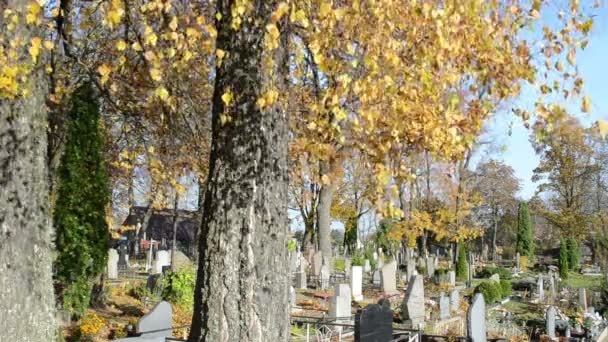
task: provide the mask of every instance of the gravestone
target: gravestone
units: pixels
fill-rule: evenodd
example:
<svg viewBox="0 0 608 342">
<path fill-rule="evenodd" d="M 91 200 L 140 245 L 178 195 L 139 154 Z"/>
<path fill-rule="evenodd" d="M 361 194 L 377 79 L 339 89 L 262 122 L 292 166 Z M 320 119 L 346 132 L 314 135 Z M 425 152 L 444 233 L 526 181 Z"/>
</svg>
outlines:
<svg viewBox="0 0 608 342">
<path fill-rule="evenodd" d="M 516 262 L 516 268 L 519 272 L 520 268 L 521 270 L 520 265 L 520 254 L 521 253 L 517 252 L 515 260 Z"/>
<path fill-rule="evenodd" d="M 351 286 L 353 299 L 356 301 L 360 301 L 363 300 L 362 290 L 363 270 L 363 266 L 352 266 L 351 271 Z"/>
<path fill-rule="evenodd" d="M 331 300 L 329 314 L 330 318 L 338 318 L 342 320 L 350 320 L 351 312 L 351 293 L 350 288 L 348 284 L 335 284 L 335 293 Z"/>
<path fill-rule="evenodd" d="M 477 293 L 474 297 L 471 305 L 468 310 L 467 319 L 468 336 L 471 342 L 487 342 L 486 329 L 486 320 L 485 316 L 486 312 L 486 307 L 484 299 L 482 293 Z"/>
<path fill-rule="evenodd" d="M 427 275 L 429 278 L 433 277 L 435 270 L 435 266 L 434 257 L 427 257 L 426 260 L 426 265 Z"/>
<path fill-rule="evenodd" d="M 543 277 L 539 275 L 537 283 L 537 288 L 539 301 L 543 301 L 544 299 L 544 286 Z"/>
<path fill-rule="evenodd" d="M 409 282 L 412 277 L 416 274 L 416 265 L 414 259 L 410 258 L 408 258 L 407 263 L 407 281 Z"/>
<path fill-rule="evenodd" d="M 493 274 L 491 275 L 493 276 L 490 276 L 489 280 L 496 283 L 500 283 L 500 278 L 499 274 L 495 274 L 497 273 Z"/>
<path fill-rule="evenodd" d="M 330 274 L 329 267 L 326 265 L 322 265 L 321 268 L 319 278 L 320 276 L 320 286 L 322 290 L 328 289 L 329 285 Z"/>
<path fill-rule="evenodd" d="M 369 272 L 371 271 L 371 267 L 370 262 L 368 259 L 365 259 L 364 264 L 364 268 L 363 266 L 364 272 Z"/>
<path fill-rule="evenodd" d="M 127 268 L 128 264 L 127 257 L 128 259 L 127 253 L 128 253 L 126 244 L 121 244 L 118 248 L 119 259 L 118 260 L 118 269 L 123 269 L 123 270 Z"/>
<path fill-rule="evenodd" d="M 298 256 L 296 252 L 290 252 L 290 256 L 289 261 L 290 272 L 296 272 L 297 270 Z"/>
<path fill-rule="evenodd" d="M 155 262 L 154 261 L 153 273 L 162 273 L 163 269 L 163 266 L 170 266 L 170 255 L 169 251 L 164 250 L 161 250 L 157 251 Z"/>
<path fill-rule="evenodd" d="M 379 270 L 375 270 L 372 277 L 372 283 L 375 285 L 380 285 L 381 283 L 381 279 L 380 272 Z"/>
<path fill-rule="evenodd" d="M 110 248 L 108 252 L 107 273 L 108 279 L 117 279 L 118 277 L 118 265 L 119 257 L 118 252 L 116 249 Z"/>
<path fill-rule="evenodd" d="M 378 254 L 377 252 L 373 252 L 373 259 L 376 261 L 378 261 Z"/>
<path fill-rule="evenodd" d="M 299 267 L 299 272 L 296 273 L 296 278 L 295 276 L 296 282 L 296 287 L 300 289 L 306 289 L 307 287 L 307 276 L 304 264 L 301 263 Z"/>
<path fill-rule="evenodd" d="M 424 287 L 422 275 L 415 275 L 408 284 L 405 298 L 402 304 L 402 318 L 412 329 L 420 329 L 424 327 L 425 312 L 424 297 Z"/>
<path fill-rule="evenodd" d="M 149 275 L 146 282 L 146 286 L 151 293 L 156 293 L 157 291 L 157 285 L 161 275 L 159 274 L 153 274 Z"/>
<path fill-rule="evenodd" d="M 555 327 L 556 311 L 555 307 L 551 306 L 549 306 L 546 312 L 546 333 L 551 339 L 555 339 L 556 337 Z"/>
<path fill-rule="evenodd" d="M 315 276 L 319 276 L 321 271 L 321 268 L 323 264 L 323 256 L 321 251 L 317 251 L 313 256 L 312 266 L 313 268 L 313 275 Z"/>
<path fill-rule="evenodd" d="M 296 305 L 296 292 L 293 286 L 290 286 L 290 304 L 292 307 Z"/>
<path fill-rule="evenodd" d="M 581 307 L 584 313 L 586 313 L 588 309 L 587 305 L 586 294 L 586 289 L 584 288 L 579 288 L 579 304 Z"/>
<path fill-rule="evenodd" d="M 389 295 L 393 294 L 398 293 L 396 286 L 396 261 L 392 261 L 386 264 L 382 267 L 381 274 L 381 281 L 384 293 Z"/>
<path fill-rule="evenodd" d="M 345 258 L 344 265 L 344 271 L 346 275 L 349 275 L 351 270 L 351 259 L 349 258 Z"/>
<path fill-rule="evenodd" d="M 455 286 L 456 284 L 456 276 L 455 271 L 450 270 L 449 272 L 448 270 L 448 282 L 450 286 Z"/>
<path fill-rule="evenodd" d="M 551 300 L 554 300 L 556 298 L 555 279 L 555 278 L 552 272 L 550 272 L 549 275 L 549 280 L 550 296 Z"/>
<path fill-rule="evenodd" d="M 392 329 L 393 314 L 388 300 L 382 299 L 376 304 L 371 304 L 363 309 L 358 310 L 355 319 L 355 341 L 360 342 L 382 342 L 391 341 L 393 338 L 393 327 Z"/>
<path fill-rule="evenodd" d="M 452 311 L 458 311 L 460 306 L 460 295 L 458 290 L 457 289 L 453 289 L 450 293 L 450 306 Z"/>
<path fill-rule="evenodd" d="M 450 318 L 450 299 L 442 293 L 441 292 L 439 300 L 440 318 L 441 320 L 445 320 Z"/>
<path fill-rule="evenodd" d="M 139 320 L 136 326 L 136 333 L 144 333 L 145 338 L 166 337 L 172 337 L 172 330 L 167 330 L 147 334 L 146 332 L 172 328 L 172 309 L 170 304 L 165 301 L 161 301 L 147 314 Z"/>
</svg>

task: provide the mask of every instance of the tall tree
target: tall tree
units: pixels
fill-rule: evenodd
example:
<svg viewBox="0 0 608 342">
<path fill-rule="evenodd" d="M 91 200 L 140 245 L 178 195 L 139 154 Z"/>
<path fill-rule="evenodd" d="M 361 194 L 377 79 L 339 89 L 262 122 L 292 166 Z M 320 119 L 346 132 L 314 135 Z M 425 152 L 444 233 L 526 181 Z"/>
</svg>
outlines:
<svg viewBox="0 0 608 342">
<path fill-rule="evenodd" d="M 244 4 L 241 11 L 236 11 L 232 0 L 217 1 L 216 29 L 217 33 L 216 51 L 224 56 L 216 68 L 212 116 L 212 145 L 208 180 L 203 206 L 203 222 L 200 233 L 199 266 L 195 291 L 195 302 L 190 341 L 288 341 L 289 335 L 287 252 L 287 146 L 287 113 L 275 100 L 280 91 L 284 91 L 285 78 L 288 74 L 284 19 L 287 9 L 278 1 L 256 0 Z"/>
<path fill-rule="evenodd" d="M 51 224 L 48 211 L 48 185 L 46 155 L 47 142 L 46 137 L 47 112 L 45 102 L 47 91 L 47 81 L 42 70 L 38 66 L 41 50 L 41 9 L 37 3 L 18 0 L 0 0 L 0 99 L 0 189 L 0 278 L 0 341 L 53 341 L 55 337 L 54 314 L 54 299 L 52 281 L 52 259 Z"/>
<path fill-rule="evenodd" d="M 514 175 L 513 168 L 503 163 L 493 160 L 479 164 L 476 169 L 473 191 L 481 195 L 483 203 L 477 209 L 478 216 L 486 222 L 491 228 L 491 250 L 493 259 L 496 253 L 496 240 L 499 223 L 504 215 L 515 207 L 516 201 L 516 193 L 519 189 L 519 181 Z"/>
<path fill-rule="evenodd" d="M 589 233 L 590 216 L 584 210 L 585 199 L 590 185 L 594 180 L 594 176 L 599 167 L 593 163 L 593 153 L 588 140 L 588 133 L 575 118 L 568 115 L 563 108 L 554 107 L 553 112 L 556 119 L 553 128 L 540 130 L 538 139 L 533 140 L 534 147 L 540 156 L 539 166 L 534 170 L 533 181 L 545 180 L 539 186 L 539 192 L 550 193 L 549 209 L 543 213 L 554 226 L 558 228 L 564 237 L 583 238 Z"/>
<path fill-rule="evenodd" d="M 100 283 L 99 277 L 105 269 L 107 257 L 109 234 L 106 218 L 106 211 L 110 198 L 108 176 L 103 156 L 103 146 L 104 138 L 100 125 L 99 104 L 90 83 L 86 83 L 73 93 L 64 154 L 59 169 L 59 188 L 53 217 L 56 230 L 56 244 L 58 255 L 55 264 L 55 288 L 58 299 L 66 310 L 77 316 L 81 316 L 89 305 L 91 292 L 94 283 Z"/>
<path fill-rule="evenodd" d="M 526 202 L 520 202 L 518 210 L 518 224 L 517 233 L 516 252 L 518 252 L 523 256 L 527 256 L 530 260 L 534 255 L 534 244 L 533 227 L 531 223 L 529 214 L 528 205 Z"/>
</svg>

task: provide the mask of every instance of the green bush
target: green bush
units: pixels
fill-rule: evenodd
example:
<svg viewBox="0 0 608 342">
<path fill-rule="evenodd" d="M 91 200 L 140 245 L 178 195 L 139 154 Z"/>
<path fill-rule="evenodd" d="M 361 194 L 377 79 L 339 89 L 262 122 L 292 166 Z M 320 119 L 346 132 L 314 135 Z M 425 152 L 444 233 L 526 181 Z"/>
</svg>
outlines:
<svg viewBox="0 0 608 342">
<path fill-rule="evenodd" d="M 345 259 L 341 258 L 336 258 L 334 261 L 334 271 L 339 272 L 344 272 L 345 270 Z"/>
<path fill-rule="evenodd" d="M 477 273 L 477 276 L 481 278 L 488 278 L 492 276 L 494 274 L 498 274 L 501 280 L 503 279 L 505 280 L 509 280 L 513 277 L 512 276 L 511 272 L 505 268 L 499 267 L 485 266 L 482 270 Z"/>
<path fill-rule="evenodd" d="M 374 250 L 371 248 L 367 248 L 365 251 L 365 259 L 369 260 L 370 264 L 372 270 L 376 269 L 376 260 L 374 260 L 373 256 Z"/>
<path fill-rule="evenodd" d="M 193 269 L 188 268 L 184 268 L 178 271 L 167 273 L 164 277 L 162 285 L 163 290 L 161 295 L 163 299 L 180 307 L 186 311 L 192 311 L 194 302 L 195 272 Z"/>
<path fill-rule="evenodd" d="M 578 266 L 580 257 L 580 253 L 578 243 L 574 238 L 568 238 L 566 241 L 567 252 L 568 258 L 568 266 L 569 270 L 575 270 Z"/>
<path fill-rule="evenodd" d="M 502 280 L 501 278 L 500 283 L 500 290 L 501 298 L 505 298 L 510 296 L 512 292 L 512 285 L 510 281 L 508 280 Z"/>
<path fill-rule="evenodd" d="M 92 287 L 93 286 L 92 282 L 85 278 L 78 278 L 77 280 L 63 289 L 62 296 L 63 294 L 62 300 L 63 308 L 73 316 L 77 318 L 81 317 L 89 306 Z"/>
<path fill-rule="evenodd" d="M 129 290 L 129 295 L 139 300 L 143 301 L 145 297 L 149 298 L 152 296 L 152 292 L 150 291 L 145 283 L 139 283 L 139 284 Z"/>
<path fill-rule="evenodd" d="M 531 262 L 534 255 L 534 248 L 535 250 L 533 232 L 534 230 L 531 223 L 528 206 L 527 202 L 520 202 L 518 210 L 518 225 L 517 232 L 516 251 L 520 253 L 521 256 L 527 256 Z"/>
<path fill-rule="evenodd" d="M 365 262 L 365 257 L 364 259 L 363 255 L 357 253 L 357 254 L 354 255 L 351 260 L 351 265 L 354 266 L 364 266 Z"/>
<path fill-rule="evenodd" d="M 501 298 L 501 288 L 499 284 L 491 281 L 484 281 L 478 285 L 475 289 L 474 293 L 481 293 L 483 296 L 487 304 L 491 304 L 495 302 Z"/>
<path fill-rule="evenodd" d="M 466 250 L 465 245 L 461 243 L 459 248 L 458 257 L 456 265 L 456 275 L 459 280 L 467 280 L 468 274 L 466 256 Z"/>
</svg>

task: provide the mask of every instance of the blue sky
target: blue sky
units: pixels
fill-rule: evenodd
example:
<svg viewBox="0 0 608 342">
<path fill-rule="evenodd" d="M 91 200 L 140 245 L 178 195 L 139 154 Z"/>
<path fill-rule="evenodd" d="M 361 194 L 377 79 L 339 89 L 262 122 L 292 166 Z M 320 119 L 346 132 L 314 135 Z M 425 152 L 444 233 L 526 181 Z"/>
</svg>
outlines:
<svg viewBox="0 0 608 342">
<path fill-rule="evenodd" d="M 503 160 L 507 164 L 513 167 L 517 177 L 521 180 L 522 188 L 519 194 L 521 198 L 526 200 L 533 196 L 536 190 L 536 184 L 531 181 L 532 171 L 537 165 L 539 160 L 529 141 L 529 131 L 523 126 L 523 122 L 509 114 L 511 107 L 525 107 L 530 108 L 536 98 L 532 95 L 524 94 L 504 108 L 488 125 L 488 138 L 493 141 L 494 148 L 489 151 L 482 151 L 475 158 L 475 162 L 490 156 L 495 159 Z M 594 27 L 590 35 L 590 43 L 586 49 L 577 53 L 577 62 L 579 71 L 585 82 L 584 93 L 590 96 L 592 104 L 591 114 L 582 114 L 580 110 L 580 98 L 563 103 L 572 113 L 576 114 L 584 125 L 588 126 L 600 119 L 608 120 L 608 6 L 604 4 L 594 21 Z M 511 134 L 508 134 L 510 124 L 512 125 Z"/>
</svg>

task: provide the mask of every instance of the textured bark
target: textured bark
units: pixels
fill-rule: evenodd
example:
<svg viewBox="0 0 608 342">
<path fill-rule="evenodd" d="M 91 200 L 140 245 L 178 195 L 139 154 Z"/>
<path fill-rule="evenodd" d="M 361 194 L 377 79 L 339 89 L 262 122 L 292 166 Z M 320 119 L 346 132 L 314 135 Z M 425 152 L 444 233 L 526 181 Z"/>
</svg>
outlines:
<svg viewBox="0 0 608 342">
<path fill-rule="evenodd" d="M 0 341 L 53 341 L 55 337 L 54 316 L 54 305 L 51 261 L 52 263 L 51 223 L 48 211 L 48 177 L 46 159 L 46 113 L 44 101 L 47 88 L 43 79 L 42 73 L 36 72 L 29 76 L 26 85 L 30 91 L 30 96 L 16 100 L 0 99 Z M 6 4 L 7 8 L 24 10 L 28 2 L 17 0 L 7 2 L 0 0 L 0 9 Z M 19 26 L 11 33 L 29 41 L 32 34 L 26 26 Z M 22 52 L 27 55 L 27 48 Z M 11 32 L 3 32 L 6 36 Z"/>
<path fill-rule="evenodd" d="M 279 1 L 254 0 L 238 31 L 231 29 L 231 0 L 217 1 L 217 8 L 223 19 L 216 22 L 218 34 L 217 48 L 226 52 L 226 56 L 216 70 L 212 117 L 212 146 L 210 158 L 210 169 L 203 207 L 203 222 L 200 235 L 199 260 L 192 327 L 189 341 L 287 341 L 289 337 L 287 234 L 288 225 L 287 216 L 287 114 L 276 105 L 270 109 L 260 110 L 254 102 L 263 94 L 266 85 L 273 83 L 281 92 L 284 81 L 279 76 L 287 77 L 285 45 L 286 33 L 281 34 L 281 46 L 273 52 L 274 64 L 282 70 L 274 70 L 273 77 L 266 78 L 263 63 L 263 39 L 270 16 Z M 233 101 L 226 107 L 221 98 L 228 90 L 234 94 Z M 219 117 L 227 113 L 232 119 L 222 125 Z"/>
<path fill-rule="evenodd" d="M 331 254 L 331 207 L 335 185 L 331 183 L 329 184 L 323 184 L 320 189 L 319 194 L 319 199 L 317 209 L 317 218 L 318 236 L 319 248 L 324 256 L 330 260 L 332 255 Z M 320 171 L 322 175 L 330 173 L 330 167 L 329 162 L 321 162 Z"/>
</svg>

